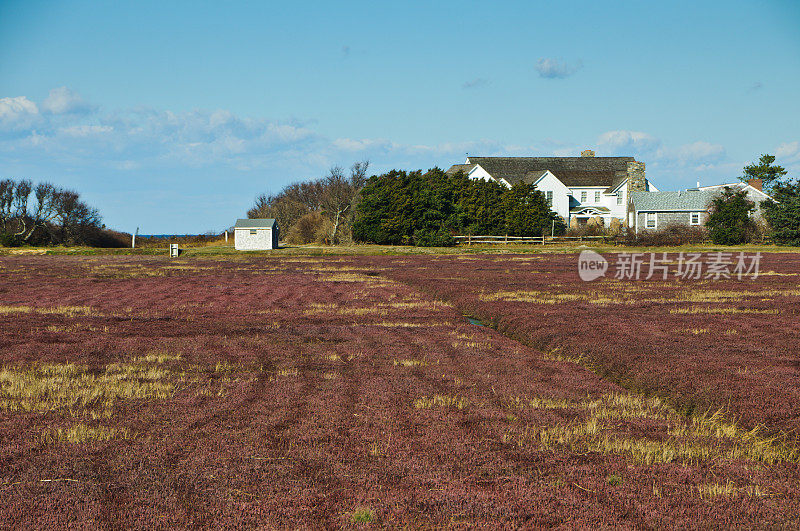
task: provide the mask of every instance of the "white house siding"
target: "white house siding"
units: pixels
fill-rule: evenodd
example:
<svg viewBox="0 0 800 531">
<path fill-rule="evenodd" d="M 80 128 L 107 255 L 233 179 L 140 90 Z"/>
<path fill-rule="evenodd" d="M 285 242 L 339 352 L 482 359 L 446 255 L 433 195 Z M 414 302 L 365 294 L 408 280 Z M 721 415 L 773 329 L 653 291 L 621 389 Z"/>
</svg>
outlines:
<svg viewBox="0 0 800 531">
<path fill-rule="evenodd" d="M 552 204 L 551 209 L 568 222 L 569 218 L 570 200 L 570 190 L 558 179 L 554 175 L 548 171 L 535 183 L 536 189 L 547 195 L 547 191 L 552 192 Z"/>
<path fill-rule="evenodd" d="M 488 181 L 492 181 L 496 180 L 479 165 L 476 165 L 470 172 L 468 176 L 473 179 L 479 179 Z M 503 182 L 508 186 L 508 183 Z"/>
<path fill-rule="evenodd" d="M 606 187 L 585 187 L 571 189 L 571 193 L 573 198 L 572 204 L 572 208 L 597 207 L 606 207 L 610 212 L 600 215 L 605 226 L 609 226 L 613 218 L 618 219 L 620 223 L 625 223 L 627 210 L 624 195 L 621 204 L 617 203 L 617 193 L 605 193 Z M 582 196 L 581 192 L 586 192 L 588 199 L 584 202 L 580 200 Z M 626 180 L 619 188 L 618 193 L 624 193 Z M 595 201 L 596 192 L 600 192 L 600 201 Z M 581 214 L 573 215 L 578 218 L 583 218 L 587 216 Z"/>
<path fill-rule="evenodd" d="M 272 229 L 268 228 L 256 228 L 252 229 L 246 228 L 235 228 L 235 250 L 269 250 L 276 247 Z M 257 234 L 251 234 L 251 231 L 255 231 Z"/>
</svg>

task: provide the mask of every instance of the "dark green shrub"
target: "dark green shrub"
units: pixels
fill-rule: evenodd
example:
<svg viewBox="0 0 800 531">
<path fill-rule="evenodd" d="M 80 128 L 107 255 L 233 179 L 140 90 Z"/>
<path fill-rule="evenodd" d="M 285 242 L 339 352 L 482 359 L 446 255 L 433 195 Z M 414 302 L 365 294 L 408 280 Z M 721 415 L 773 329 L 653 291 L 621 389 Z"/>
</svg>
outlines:
<svg viewBox="0 0 800 531">
<path fill-rule="evenodd" d="M 715 244 L 722 245 L 736 245 L 748 242 L 757 231 L 754 223 L 750 216 L 755 207 L 754 203 L 747 199 L 747 192 L 743 190 L 735 190 L 726 186 L 721 195 L 712 200 L 710 214 L 706 224 L 710 237 Z"/>
</svg>

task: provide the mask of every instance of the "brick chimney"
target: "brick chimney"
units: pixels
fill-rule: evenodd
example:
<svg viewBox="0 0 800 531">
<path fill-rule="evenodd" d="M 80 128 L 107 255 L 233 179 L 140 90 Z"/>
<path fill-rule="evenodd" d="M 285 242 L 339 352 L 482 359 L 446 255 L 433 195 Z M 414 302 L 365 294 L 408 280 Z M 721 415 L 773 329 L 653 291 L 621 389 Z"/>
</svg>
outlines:
<svg viewBox="0 0 800 531">
<path fill-rule="evenodd" d="M 763 191 L 763 180 L 761 179 L 752 179 L 747 181 L 748 184 L 760 191 Z"/>
<path fill-rule="evenodd" d="M 581 152 L 581 157 L 593 157 L 595 156 L 595 152 L 592 150 L 586 149 Z"/>
</svg>

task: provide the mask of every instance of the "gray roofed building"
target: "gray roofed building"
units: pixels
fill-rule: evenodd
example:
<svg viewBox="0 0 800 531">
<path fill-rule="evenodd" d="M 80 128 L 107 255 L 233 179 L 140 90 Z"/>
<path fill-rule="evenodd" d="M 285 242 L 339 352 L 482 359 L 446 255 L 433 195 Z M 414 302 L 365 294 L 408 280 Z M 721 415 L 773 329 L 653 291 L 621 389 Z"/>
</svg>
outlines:
<svg viewBox="0 0 800 531">
<path fill-rule="evenodd" d="M 237 219 L 234 229 L 239 228 L 270 228 L 274 227 L 277 223 L 275 219 L 269 218 L 259 218 L 257 219 Z"/>
<path fill-rule="evenodd" d="M 668 191 L 646 192 L 632 191 L 630 194 L 630 201 L 634 206 L 636 211 L 702 211 L 706 210 L 709 204 L 714 197 L 719 194 L 719 191 L 689 190 L 681 191 Z"/>
<path fill-rule="evenodd" d="M 234 228 L 234 246 L 236 250 L 266 250 L 279 248 L 279 228 L 275 219 L 267 218 L 261 219 L 237 219 Z"/>
</svg>

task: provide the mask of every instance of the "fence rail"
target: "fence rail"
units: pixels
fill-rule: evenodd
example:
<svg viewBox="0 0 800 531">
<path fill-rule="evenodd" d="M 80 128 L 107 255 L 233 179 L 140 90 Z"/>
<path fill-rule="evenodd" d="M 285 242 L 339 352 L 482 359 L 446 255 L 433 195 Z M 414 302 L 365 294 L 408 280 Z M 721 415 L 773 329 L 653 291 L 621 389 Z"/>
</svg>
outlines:
<svg viewBox="0 0 800 531">
<path fill-rule="evenodd" d="M 529 237 L 502 235 L 458 235 L 453 237 L 458 245 L 487 244 L 519 244 L 528 243 L 544 245 L 550 243 L 560 243 L 574 241 L 580 242 L 585 241 L 604 241 L 608 239 L 606 236 L 561 236 L 555 237 L 537 236 Z"/>
</svg>

